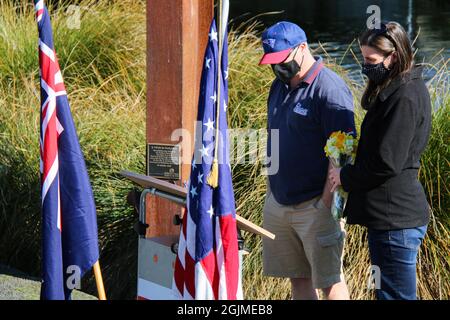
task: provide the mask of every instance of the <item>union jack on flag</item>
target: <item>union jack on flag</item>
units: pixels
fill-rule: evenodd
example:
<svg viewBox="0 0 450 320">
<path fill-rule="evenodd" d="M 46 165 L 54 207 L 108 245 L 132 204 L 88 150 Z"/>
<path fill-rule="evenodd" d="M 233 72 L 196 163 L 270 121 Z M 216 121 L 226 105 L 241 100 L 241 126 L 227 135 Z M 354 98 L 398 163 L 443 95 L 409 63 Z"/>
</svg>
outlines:
<svg viewBox="0 0 450 320">
<path fill-rule="evenodd" d="M 182 228 L 179 240 L 178 253 L 175 265 L 173 288 L 176 298 L 183 299 L 218 299 L 222 300 L 242 299 L 242 292 L 239 254 L 238 249 L 235 204 L 233 191 L 231 170 L 229 162 L 229 150 L 227 132 L 226 110 L 228 101 L 228 83 L 227 35 L 224 28 L 220 81 L 221 89 L 219 107 L 215 108 L 218 97 L 217 91 L 218 57 L 218 35 L 214 19 L 210 28 L 209 39 L 205 55 L 200 90 L 198 113 L 197 119 L 201 124 L 201 138 L 196 141 L 188 190 L 186 212 L 183 217 Z M 217 188 L 213 188 L 207 184 L 207 178 L 211 170 L 211 165 L 215 149 L 215 139 L 220 139 L 218 152 L 219 166 L 219 184 Z M 219 117 L 219 127 L 220 133 L 218 137 L 214 137 L 216 122 L 216 112 L 220 112 Z"/>
<path fill-rule="evenodd" d="M 80 148 L 63 80 L 55 51 L 49 13 L 42 0 L 35 0 L 35 6 L 39 35 L 39 60 L 41 81 L 40 161 L 42 210 L 42 276 L 41 299 L 70 299 L 72 288 L 71 281 L 67 281 L 70 276 L 82 276 L 98 259 L 98 244 L 96 210 L 92 191 L 87 172 L 83 155 Z"/>
</svg>

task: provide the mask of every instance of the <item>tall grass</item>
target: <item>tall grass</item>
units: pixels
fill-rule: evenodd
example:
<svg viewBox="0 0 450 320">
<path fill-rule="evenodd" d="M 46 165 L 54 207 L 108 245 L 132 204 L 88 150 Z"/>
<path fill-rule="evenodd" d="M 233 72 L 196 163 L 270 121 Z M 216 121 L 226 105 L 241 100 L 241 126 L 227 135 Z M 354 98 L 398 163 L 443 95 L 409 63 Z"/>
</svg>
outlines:
<svg viewBox="0 0 450 320">
<path fill-rule="evenodd" d="M 136 291 L 136 271 L 137 238 L 131 227 L 136 220 L 135 212 L 126 203 L 126 195 L 134 186 L 118 176 L 117 172 L 124 168 L 144 173 L 145 144 L 145 1 L 130 0 L 116 1 L 93 1 L 81 0 L 77 3 L 83 8 L 80 29 L 69 29 L 68 23 L 67 5 L 62 1 L 50 7 L 54 29 L 56 49 L 65 80 L 73 115 L 93 186 L 98 215 L 101 262 L 109 298 L 134 298 Z M 39 118 L 39 90 L 36 45 L 37 33 L 32 7 L 5 0 L 0 0 L 0 262 L 14 266 L 38 277 L 40 268 L 40 212 L 38 142 Z M 450 299 L 449 178 L 449 110 L 448 87 L 440 85 L 449 77 L 447 68 L 441 68 L 430 87 L 434 100 L 439 99 L 444 102 L 434 115 L 432 136 L 423 160 L 420 177 L 426 189 L 433 212 L 433 219 L 419 257 L 419 296 L 424 299 Z M 229 124 L 231 128 L 266 128 L 266 99 L 273 76 L 270 69 L 256 66 L 261 53 L 259 36 L 252 26 L 229 33 L 230 72 L 230 95 Z M 261 238 L 245 233 L 246 247 L 251 250 L 244 260 L 244 290 L 247 299 L 285 299 L 290 297 L 288 281 L 262 276 L 261 253 Z M 237 164 L 233 166 L 233 179 L 239 213 L 260 225 L 262 221 L 261 213 L 265 194 L 265 176 L 261 175 L 261 163 L 251 164 Z M 349 227 L 345 247 L 344 266 L 352 297 L 356 299 L 373 298 L 365 286 L 369 263 L 365 229 L 358 227 Z M 357 106 L 362 88 L 348 78 L 344 69 L 329 59 L 329 66 L 346 80 L 353 92 Z M 85 291 L 95 293 L 91 276 L 82 284 Z M 361 121 L 363 114 L 358 108 L 357 123 Z M 318 52 L 326 56 L 326 52 L 321 48 Z"/>
<path fill-rule="evenodd" d="M 82 11 L 80 29 L 71 29 L 68 6 L 61 3 L 56 7 L 48 1 L 54 32 L 55 47 L 63 74 L 75 123 L 91 179 L 97 207 L 102 266 L 109 298 L 133 297 L 136 285 L 136 235 L 132 228 L 136 218 L 132 208 L 126 204 L 126 193 L 134 187 L 116 174 L 123 168 L 144 172 L 145 132 L 145 1 L 120 1 L 78 1 Z M 39 88 L 37 46 L 38 35 L 32 6 L 20 5 L 14 6 L 12 1 L 0 0 L 0 261 L 38 276 L 40 271 L 40 196 L 38 139 L 39 125 Z M 93 292 L 91 279 L 82 286 Z"/>
</svg>

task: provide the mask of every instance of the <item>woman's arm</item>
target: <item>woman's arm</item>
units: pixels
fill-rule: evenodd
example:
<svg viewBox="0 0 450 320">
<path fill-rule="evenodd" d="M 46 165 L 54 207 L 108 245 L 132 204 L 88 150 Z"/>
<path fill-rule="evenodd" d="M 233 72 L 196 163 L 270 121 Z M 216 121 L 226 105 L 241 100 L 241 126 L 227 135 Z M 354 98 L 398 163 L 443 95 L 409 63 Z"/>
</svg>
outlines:
<svg viewBox="0 0 450 320">
<path fill-rule="evenodd" d="M 408 97 L 403 96 L 398 103 L 394 105 L 388 113 L 382 120 L 380 131 L 380 137 L 378 145 L 372 146 L 368 145 L 367 148 L 374 148 L 369 157 L 362 158 L 357 165 L 345 165 L 340 172 L 340 181 L 345 191 L 350 192 L 356 190 L 370 190 L 382 184 L 387 180 L 392 177 L 400 174 L 408 157 L 411 144 L 415 134 L 417 111 L 417 103 Z"/>
</svg>

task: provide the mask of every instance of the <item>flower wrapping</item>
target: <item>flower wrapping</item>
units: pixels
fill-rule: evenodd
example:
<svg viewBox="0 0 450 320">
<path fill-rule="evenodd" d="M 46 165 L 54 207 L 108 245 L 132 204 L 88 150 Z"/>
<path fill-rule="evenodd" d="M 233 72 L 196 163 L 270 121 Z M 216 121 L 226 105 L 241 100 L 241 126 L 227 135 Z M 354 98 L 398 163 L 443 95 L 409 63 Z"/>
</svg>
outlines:
<svg viewBox="0 0 450 320">
<path fill-rule="evenodd" d="M 328 139 L 324 149 L 327 156 L 335 168 L 341 168 L 347 164 L 353 164 L 355 159 L 358 140 L 350 134 L 338 131 L 332 133 Z M 331 212 L 333 216 L 337 221 L 342 218 L 346 203 L 348 194 L 347 194 L 340 185 L 333 193 L 333 198 L 331 208 Z"/>
</svg>

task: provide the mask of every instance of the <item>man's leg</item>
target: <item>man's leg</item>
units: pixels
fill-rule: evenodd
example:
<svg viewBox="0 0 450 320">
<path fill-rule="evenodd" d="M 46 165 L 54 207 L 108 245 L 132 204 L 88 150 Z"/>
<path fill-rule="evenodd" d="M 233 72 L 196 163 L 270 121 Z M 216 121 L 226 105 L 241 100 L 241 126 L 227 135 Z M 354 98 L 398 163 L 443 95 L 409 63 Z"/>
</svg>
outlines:
<svg viewBox="0 0 450 320">
<path fill-rule="evenodd" d="M 292 300 L 318 300 L 318 298 L 317 291 L 313 288 L 311 279 L 303 278 L 291 278 L 290 280 L 291 282 L 291 286 Z"/>
<path fill-rule="evenodd" d="M 327 300 L 348 300 L 350 299 L 349 294 L 345 280 L 340 282 L 335 284 L 330 287 L 322 289 L 323 292 Z"/>
<path fill-rule="evenodd" d="M 306 233 L 302 233 L 302 239 L 306 254 L 311 265 L 312 275 L 312 284 L 313 288 L 320 288 L 323 292 L 326 299 L 338 299 L 345 300 L 349 299 L 349 293 L 344 278 L 342 270 L 342 258 L 345 233 L 342 229 L 341 223 L 336 221 L 333 217 L 329 208 L 327 208 L 321 199 L 316 202 L 308 213 L 303 215 L 303 218 L 309 221 Z"/>
<path fill-rule="evenodd" d="M 299 237 L 291 225 L 288 217 L 286 211 L 293 211 L 289 206 L 284 206 L 276 202 L 272 194 L 268 191 L 263 211 L 264 218 L 263 227 L 276 235 L 274 240 L 263 237 L 263 271 L 265 276 L 280 277 L 293 279 L 292 286 L 292 295 L 293 299 L 303 299 L 303 293 L 308 291 L 307 298 L 314 298 L 314 295 L 311 297 L 311 290 L 315 293 L 311 284 L 305 286 L 304 281 L 298 281 L 294 279 L 303 279 L 311 278 L 311 270 L 305 254 L 303 246 Z"/>
<path fill-rule="evenodd" d="M 333 285 L 330 287 L 322 289 L 323 292 L 327 300 L 348 300 L 351 298 L 350 297 L 347 285 L 343 273 L 341 276 L 342 281 Z M 344 239 L 346 234 L 345 227 L 345 221 L 344 219 L 340 219 L 339 223 L 342 231 L 344 232 Z M 342 249 L 341 260 L 342 262 L 343 258 L 344 253 Z"/>
</svg>

